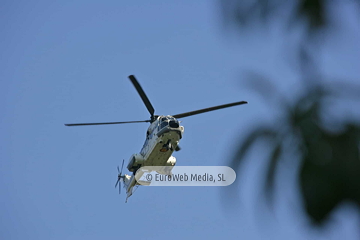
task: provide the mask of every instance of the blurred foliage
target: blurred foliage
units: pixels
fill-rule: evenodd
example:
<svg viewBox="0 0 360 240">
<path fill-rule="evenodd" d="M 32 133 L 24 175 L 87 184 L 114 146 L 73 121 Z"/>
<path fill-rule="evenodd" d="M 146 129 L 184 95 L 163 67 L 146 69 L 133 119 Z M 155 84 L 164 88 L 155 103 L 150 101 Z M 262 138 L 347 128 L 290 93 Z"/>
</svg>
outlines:
<svg viewBox="0 0 360 240">
<path fill-rule="evenodd" d="M 307 25 L 309 33 L 317 33 L 321 28 L 325 28 L 331 25 L 331 21 L 329 15 L 328 9 L 329 4 L 336 2 L 341 3 L 342 0 L 263 0 L 227 0 L 225 1 L 220 1 L 221 6 L 225 20 L 230 21 L 238 26 L 243 27 L 254 21 L 260 21 L 264 23 L 272 21 L 276 17 L 282 17 L 284 21 L 283 22 L 288 24 L 289 27 L 293 27 L 295 23 L 303 22 Z M 360 0 L 352 0 L 358 2 Z"/>
<path fill-rule="evenodd" d="M 258 126 L 245 137 L 236 154 L 232 164 L 233 168 L 239 168 L 247 153 L 259 141 L 265 142 L 272 148 L 267 160 L 269 164 L 266 177 L 265 192 L 269 201 L 271 201 L 274 185 L 274 181 L 277 165 L 284 159 L 284 155 L 288 157 L 290 156 L 300 161 L 299 182 L 307 212 L 316 223 L 322 223 L 333 209 L 344 200 L 354 201 L 360 208 L 360 124 L 351 120 L 342 122 L 340 126 L 338 125 L 336 130 L 328 128 L 322 120 L 322 115 L 330 100 L 338 100 L 352 96 L 348 93 L 356 94 L 356 91 L 350 91 L 346 88 L 340 88 L 335 85 L 333 88 L 322 86 L 314 86 L 292 104 L 283 103 L 284 117 L 271 126 Z M 360 91 L 359 86 L 351 86 L 355 88 Z"/>
<path fill-rule="evenodd" d="M 241 1 L 229 0 L 220 2 L 225 20 L 240 30 L 251 23 L 264 24 L 268 23 L 276 18 L 282 18 L 282 22 L 290 26 L 297 23 L 306 27 L 305 39 L 300 44 L 297 59 L 300 63 L 305 92 L 298 98 L 292 101 L 286 101 L 280 94 L 276 93 L 276 88 L 265 78 L 251 77 L 253 89 L 264 95 L 272 92 L 278 96 L 278 102 L 284 113 L 275 123 L 267 126 L 257 126 L 244 138 L 239 147 L 232 162 L 234 169 L 241 167 L 247 152 L 260 142 L 266 142 L 271 149 L 268 159 L 266 182 L 264 187 L 267 198 L 271 203 L 274 186 L 274 180 L 281 160 L 292 158 L 299 161 L 299 176 L 298 181 L 307 213 L 315 223 L 322 224 L 336 206 L 345 200 L 352 201 L 360 207 L 360 122 L 353 119 L 344 119 L 331 127 L 324 123 L 324 112 L 330 101 L 345 101 L 354 96 L 358 98 L 360 90 L 359 86 L 343 82 L 339 84 L 333 83 L 320 83 L 315 79 L 323 79 L 317 70 L 316 63 L 309 46 L 316 43 L 316 38 L 324 32 L 323 30 L 332 28 L 328 5 L 335 2 L 328 0 L 295 0 L 291 1 L 279 0 L 245 0 Z"/>
</svg>

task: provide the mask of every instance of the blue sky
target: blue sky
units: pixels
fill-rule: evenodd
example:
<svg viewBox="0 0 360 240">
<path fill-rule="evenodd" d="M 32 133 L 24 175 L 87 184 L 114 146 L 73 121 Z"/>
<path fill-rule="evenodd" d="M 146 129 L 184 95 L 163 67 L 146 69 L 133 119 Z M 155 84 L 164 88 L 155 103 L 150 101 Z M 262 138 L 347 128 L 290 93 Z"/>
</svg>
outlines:
<svg viewBox="0 0 360 240">
<path fill-rule="evenodd" d="M 356 227 L 360 218 L 350 205 L 341 206 L 335 213 L 335 223 L 326 224 L 327 234 L 308 228 L 294 186 L 294 173 L 287 174 L 290 180 L 282 186 L 288 191 L 285 198 L 279 198 L 274 219 L 270 213 L 259 215 L 259 211 L 263 206 L 257 187 L 263 151 L 252 152 L 247 171 L 237 171 L 237 186 L 225 190 L 217 187 L 140 187 L 125 205 L 125 194 L 119 196 L 114 187 L 117 176 L 116 166 L 141 149 L 148 124 L 77 127 L 64 127 L 64 123 L 146 120 L 150 116 L 127 76 L 131 74 L 136 76 L 153 104 L 157 114 L 174 114 L 246 99 L 250 104 L 185 118 L 181 121 L 186 130 L 180 143 L 182 150 L 174 154 L 180 166 L 205 166 L 228 165 L 237 142 L 253 125 L 274 119 L 277 113 L 276 106 L 265 106 L 258 96 L 248 90 L 243 81 L 245 71 L 258 71 L 272 78 L 284 94 L 293 95 L 300 91 L 299 77 L 291 62 L 283 57 L 284 47 L 291 47 L 292 40 L 296 41 L 296 34 L 285 37 L 274 24 L 268 31 L 246 30 L 236 35 L 224 30 L 219 3 L 215 1 L 150 1 L 106 1 L 3 1 L 0 11 L 1 70 L 0 75 L 1 144 L 0 159 L 1 223 L 0 239 L 115 239 L 124 238 L 147 239 L 183 239 L 187 238 L 218 239 L 333 239 L 356 239 L 360 234 Z M 325 75 L 354 80 L 359 79 L 360 50 L 358 44 L 360 39 L 359 20 L 350 2 L 338 10 L 344 16 L 338 24 L 339 28 L 335 37 L 324 43 L 320 59 Z M 354 107 L 347 111 L 359 113 Z"/>
</svg>

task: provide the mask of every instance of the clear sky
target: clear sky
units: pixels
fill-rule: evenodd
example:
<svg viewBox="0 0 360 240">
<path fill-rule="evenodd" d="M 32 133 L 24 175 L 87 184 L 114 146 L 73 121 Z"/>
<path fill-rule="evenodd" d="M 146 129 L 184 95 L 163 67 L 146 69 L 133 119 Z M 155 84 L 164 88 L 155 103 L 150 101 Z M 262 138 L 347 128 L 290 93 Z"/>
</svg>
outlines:
<svg viewBox="0 0 360 240">
<path fill-rule="evenodd" d="M 182 151 L 174 153 L 178 165 L 206 166 L 229 165 L 236 143 L 255 123 L 268 121 L 276 117 L 276 107 L 264 106 L 260 99 L 245 88 L 242 80 L 246 71 L 258 71 L 272 78 L 285 93 L 292 95 L 299 86 L 299 77 L 288 59 L 283 57 L 284 46 L 292 47 L 275 26 L 266 32 L 248 30 L 238 35 L 225 32 L 218 1 L 10 1 L 4 0 L 0 9 L 0 120 L 0 197 L 0 239 L 9 239 L 234 239 L 340 239 L 358 239 L 360 235 L 356 225 L 360 223 L 360 216 L 347 204 L 335 212 L 335 223 L 326 225 L 327 233 L 308 229 L 293 183 L 295 174 L 289 174 L 289 184 L 282 184 L 289 192 L 285 195 L 280 194 L 274 218 L 271 213 L 259 214 L 263 204 L 257 187 L 262 151 L 250 155 L 251 163 L 245 172 L 237 171 L 237 186 L 225 188 L 217 187 L 139 187 L 126 204 L 124 194 L 119 196 L 114 186 L 117 178 L 116 166 L 142 148 L 148 123 L 104 126 L 64 127 L 64 123 L 145 120 L 150 116 L 127 76 L 131 74 L 136 76 L 153 104 L 157 114 L 174 114 L 246 99 L 250 104 L 185 118 L 181 121 L 186 130 L 180 144 Z M 349 2 L 339 10 L 345 16 L 339 24 L 338 34 L 330 41 L 324 42 L 320 65 L 326 74 L 340 78 L 359 79 L 360 48 L 359 18 L 355 15 L 354 6 Z"/>
</svg>

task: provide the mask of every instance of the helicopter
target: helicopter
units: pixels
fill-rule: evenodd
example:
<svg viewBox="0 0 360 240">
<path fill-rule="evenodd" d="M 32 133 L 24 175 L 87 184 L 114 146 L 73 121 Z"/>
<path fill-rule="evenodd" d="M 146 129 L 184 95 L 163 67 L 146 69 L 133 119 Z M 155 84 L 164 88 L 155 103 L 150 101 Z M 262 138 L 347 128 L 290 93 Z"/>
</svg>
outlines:
<svg viewBox="0 0 360 240">
<path fill-rule="evenodd" d="M 178 114 L 172 115 L 155 115 L 155 110 L 150 101 L 137 80 L 134 75 L 130 75 L 129 78 L 142 100 L 150 114 L 150 119 L 146 120 L 136 121 L 112 122 L 90 123 L 79 123 L 65 124 L 65 126 L 78 126 L 101 125 L 117 124 L 138 123 L 148 122 L 150 125 L 147 130 L 145 142 L 140 152 L 131 155 L 127 165 L 128 172 L 132 172 L 132 175 L 122 174 L 124 163 L 123 159 L 121 170 L 117 166 L 118 174 L 118 178 L 116 182 L 115 187 L 119 186 L 119 195 L 121 192 L 121 182 L 123 182 L 127 195 L 126 202 L 133 193 L 133 187 L 140 185 L 147 185 L 143 182 L 140 184 L 135 178 L 135 174 L 141 167 L 152 166 L 159 166 L 157 173 L 162 174 L 169 175 L 176 162 L 176 158 L 172 155 L 174 151 L 180 151 L 179 142 L 183 135 L 184 131 L 184 127 L 180 125 L 179 119 L 203 113 L 248 103 L 245 101 L 241 101 L 202 109 Z"/>
</svg>

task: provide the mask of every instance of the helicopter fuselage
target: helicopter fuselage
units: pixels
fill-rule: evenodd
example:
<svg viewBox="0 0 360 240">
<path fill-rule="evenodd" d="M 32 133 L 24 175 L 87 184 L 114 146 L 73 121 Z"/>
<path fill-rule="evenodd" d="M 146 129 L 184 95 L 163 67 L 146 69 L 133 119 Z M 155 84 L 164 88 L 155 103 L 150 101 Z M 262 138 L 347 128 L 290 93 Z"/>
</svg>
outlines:
<svg viewBox="0 0 360 240">
<path fill-rule="evenodd" d="M 140 152 L 132 155 L 129 160 L 127 167 L 130 172 L 134 172 L 132 176 L 125 174 L 124 183 L 127 193 L 127 198 L 131 196 L 133 187 L 138 184 L 135 179 L 135 173 L 140 167 L 153 166 L 162 166 L 157 172 L 161 174 L 171 174 L 172 169 L 176 163 L 176 158 L 172 154 L 174 151 L 179 149 L 178 144 L 184 132 L 184 127 L 180 125 L 178 120 L 171 116 L 158 116 L 156 120 L 152 122 L 148 129 L 145 142 Z"/>
<path fill-rule="evenodd" d="M 178 120 L 171 116 L 158 116 L 156 120 L 152 122 L 147 131 L 146 138 L 145 142 L 139 154 L 134 154 L 130 157 L 129 162 L 127 167 L 130 172 L 134 172 L 141 167 L 148 166 L 165 166 L 173 167 L 176 163 L 176 159 L 172 155 L 174 150 L 178 149 L 178 145 L 181 138 L 184 132 L 184 127 L 180 125 Z"/>
</svg>

